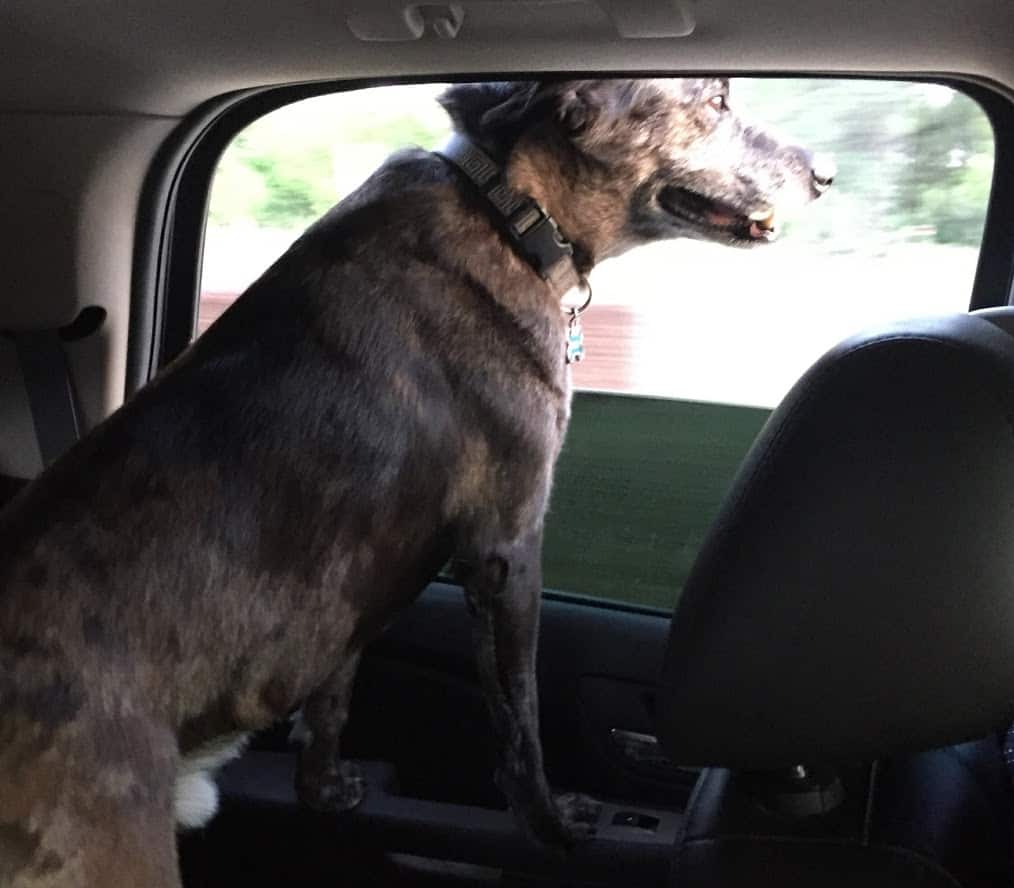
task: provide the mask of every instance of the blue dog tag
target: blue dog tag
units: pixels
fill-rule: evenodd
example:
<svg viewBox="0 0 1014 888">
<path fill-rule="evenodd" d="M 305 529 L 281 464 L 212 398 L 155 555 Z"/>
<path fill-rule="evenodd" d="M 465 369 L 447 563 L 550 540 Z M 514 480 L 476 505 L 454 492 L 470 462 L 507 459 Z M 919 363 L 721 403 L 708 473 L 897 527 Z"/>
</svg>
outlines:
<svg viewBox="0 0 1014 888">
<path fill-rule="evenodd" d="M 583 360 L 584 356 L 584 348 L 583 331 L 579 320 L 578 311 L 572 310 L 568 326 L 566 340 L 566 351 L 565 355 L 567 364 L 577 363 Z"/>
</svg>

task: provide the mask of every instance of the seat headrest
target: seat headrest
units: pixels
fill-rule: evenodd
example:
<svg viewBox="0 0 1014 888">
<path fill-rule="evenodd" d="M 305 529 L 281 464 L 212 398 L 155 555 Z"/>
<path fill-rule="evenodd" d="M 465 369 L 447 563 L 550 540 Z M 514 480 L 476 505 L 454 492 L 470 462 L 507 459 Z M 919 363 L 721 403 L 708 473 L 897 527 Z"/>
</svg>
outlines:
<svg viewBox="0 0 1014 888">
<path fill-rule="evenodd" d="M 757 769 L 875 757 L 891 752 L 938 746 L 973 737 L 1012 719 L 1014 699 L 1014 335 L 1014 312 L 1002 309 L 894 325 L 852 338 L 830 351 L 800 380 L 769 420 L 748 455 L 701 550 L 674 614 L 658 697 L 659 727 L 665 749 L 675 762 Z"/>
</svg>

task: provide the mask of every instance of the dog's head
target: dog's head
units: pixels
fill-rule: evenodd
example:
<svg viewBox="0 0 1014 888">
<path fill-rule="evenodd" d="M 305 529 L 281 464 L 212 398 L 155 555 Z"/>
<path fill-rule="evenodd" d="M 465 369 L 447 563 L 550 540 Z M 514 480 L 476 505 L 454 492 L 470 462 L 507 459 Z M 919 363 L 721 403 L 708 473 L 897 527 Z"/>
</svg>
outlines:
<svg viewBox="0 0 1014 888">
<path fill-rule="evenodd" d="M 696 78 L 464 84 L 450 88 L 441 99 L 456 126 L 509 165 L 516 188 L 529 191 L 556 217 L 565 233 L 579 244 L 583 238 L 592 262 L 648 241 L 674 237 L 690 237 L 747 247 L 773 240 L 782 211 L 814 199 L 827 190 L 835 173 L 832 165 L 738 117 L 730 102 L 727 78 Z"/>
</svg>

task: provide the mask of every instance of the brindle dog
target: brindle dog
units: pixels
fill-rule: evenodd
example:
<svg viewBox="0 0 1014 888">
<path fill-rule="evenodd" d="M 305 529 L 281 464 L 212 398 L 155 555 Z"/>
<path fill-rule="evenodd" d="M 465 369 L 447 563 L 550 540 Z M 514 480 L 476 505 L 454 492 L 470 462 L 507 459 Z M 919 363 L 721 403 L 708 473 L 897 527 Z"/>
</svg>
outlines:
<svg viewBox="0 0 1014 888">
<path fill-rule="evenodd" d="M 314 807 L 340 810 L 360 800 L 363 784 L 337 754 L 352 681 L 362 650 L 452 557 L 475 618 L 479 670 L 502 755 L 499 784 L 522 823 L 541 841 L 560 847 L 589 832 L 584 805 L 558 805 L 544 777 L 538 730 L 535 655 L 540 595 L 540 545 L 552 474 L 568 421 L 571 383 L 564 357 L 563 293 L 607 256 L 658 238 L 688 236 L 747 246 L 770 239 L 776 206 L 809 201 L 830 183 L 808 154 L 743 123 L 729 110 L 725 79 L 459 85 L 441 99 L 456 127 L 504 165 L 510 185 L 547 208 L 573 246 L 573 267 L 550 283 L 513 249 L 466 178 L 439 156 L 415 149 L 395 156 L 299 239 L 188 351 L 47 471 L 4 512 L 0 526 L 0 886 L 177 886 L 173 784 L 179 779 L 214 802 L 212 786 L 199 771 L 226 757 L 230 739 L 269 725 L 302 704 L 309 739 L 298 772 L 298 793 Z"/>
</svg>

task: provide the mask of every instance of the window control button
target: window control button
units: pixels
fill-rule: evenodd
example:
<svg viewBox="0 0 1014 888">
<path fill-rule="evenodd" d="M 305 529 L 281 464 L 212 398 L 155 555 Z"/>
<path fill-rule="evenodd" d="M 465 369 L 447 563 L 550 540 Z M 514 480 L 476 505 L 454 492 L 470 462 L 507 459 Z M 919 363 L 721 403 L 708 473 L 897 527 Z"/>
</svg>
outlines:
<svg viewBox="0 0 1014 888">
<path fill-rule="evenodd" d="M 657 831 L 660 822 L 659 818 L 633 811 L 620 811 L 615 814 L 612 820 L 612 825 L 624 827 L 639 828 L 653 832 Z"/>
</svg>

